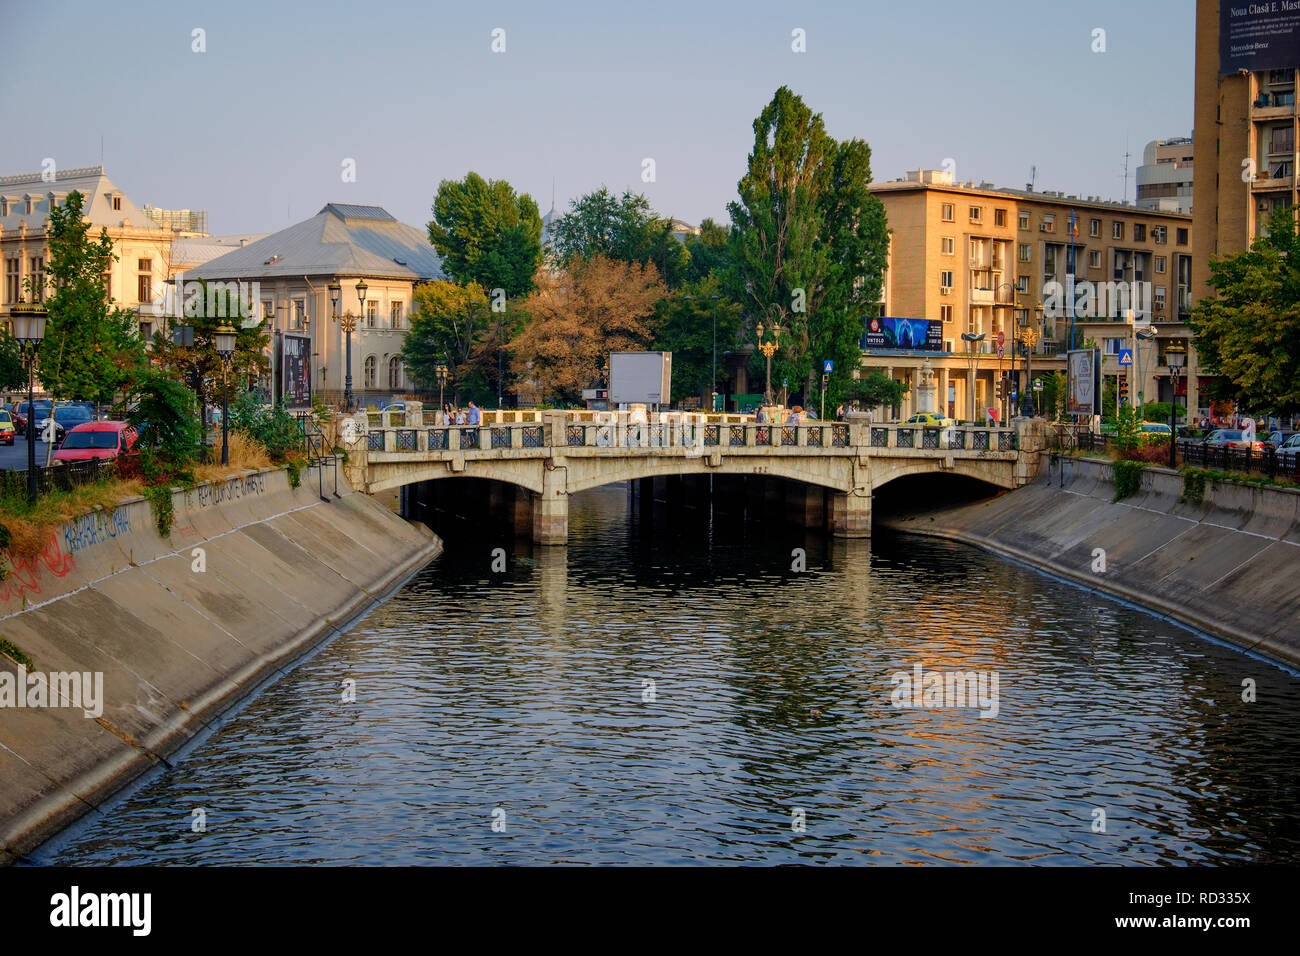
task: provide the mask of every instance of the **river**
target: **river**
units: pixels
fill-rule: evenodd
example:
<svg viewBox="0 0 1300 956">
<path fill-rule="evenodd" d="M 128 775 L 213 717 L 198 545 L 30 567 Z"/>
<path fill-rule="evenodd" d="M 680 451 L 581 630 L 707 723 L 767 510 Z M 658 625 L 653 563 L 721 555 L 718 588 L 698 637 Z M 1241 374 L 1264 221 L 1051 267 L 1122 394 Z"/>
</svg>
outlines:
<svg viewBox="0 0 1300 956">
<path fill-rule="evenodd" d="M 66 864 L 542 864 L 546 863 L 1153 864 L 1300 862 L 1300 682 L 1295 675 L 1137 610 L 959 544 L 879 533 L 870 541 L 838 541 L 776 524 L 742 524 L 690 511 L 665 527 L 630 518 L 621 486 L 574 497 L 568 548 L 538 549 L 485 525 L 461 537 L 398 593 L 251 701 L 181 760 L 32 855 L 36 862 Z M 984 699 L 947 699 L 935 707 L 905 689 L 919 664 L 922 674 L 975 673 Z M 505 572 L 492 571 L 496 546 L 507 549 Z M 1254 701 L 1243 701 L 1243 681 L 1253 681 Z"/>
</svg>

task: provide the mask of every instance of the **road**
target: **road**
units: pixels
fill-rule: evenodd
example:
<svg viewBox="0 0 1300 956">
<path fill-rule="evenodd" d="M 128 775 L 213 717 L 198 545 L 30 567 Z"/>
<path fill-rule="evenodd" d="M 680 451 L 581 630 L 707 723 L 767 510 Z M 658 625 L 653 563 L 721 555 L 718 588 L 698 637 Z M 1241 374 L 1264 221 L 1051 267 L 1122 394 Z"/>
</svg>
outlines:
<svg viewBox="0 0 1300 956">
<path fill-rule="evenodd" d="M 23 436 L 17 436 L 13 446 L 5 445 L 0 445 L 0 469 L 17 470 L 25 470 L 27 466 L 27 439 Z M 45 465 L 46 443 L 37 440 L 36 445 L 36 456 L 38 465 Z"/>
</svg>

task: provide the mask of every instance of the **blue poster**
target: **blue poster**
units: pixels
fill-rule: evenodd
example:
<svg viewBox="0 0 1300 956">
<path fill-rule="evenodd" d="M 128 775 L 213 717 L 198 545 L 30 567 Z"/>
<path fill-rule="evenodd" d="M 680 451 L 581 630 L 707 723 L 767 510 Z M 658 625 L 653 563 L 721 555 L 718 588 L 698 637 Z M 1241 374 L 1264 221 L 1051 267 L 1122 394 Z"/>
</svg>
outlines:
<svg viewBox="0 0 1300 956">
<path fill-rule="evenodd" d="M 873 317 L 866 320 L 861 347 L 865 349 L 879 348 L 907 350 L 943 351 L 942 330 L 942 321 L 887 317 Z"/>
</svg>

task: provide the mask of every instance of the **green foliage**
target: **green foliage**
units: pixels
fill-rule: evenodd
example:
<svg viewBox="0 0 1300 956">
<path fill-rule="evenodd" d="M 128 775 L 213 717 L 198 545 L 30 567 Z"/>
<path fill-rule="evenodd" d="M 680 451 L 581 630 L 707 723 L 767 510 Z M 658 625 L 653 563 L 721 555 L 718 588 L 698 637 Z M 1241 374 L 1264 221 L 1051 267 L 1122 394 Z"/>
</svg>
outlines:
<svg viewBox="0 0 1300 956">
<path fill-rule="evenodd" d="M 839 400 L 860 361 L 859 343 L 863 314 L 878 302 L 889 235 L 883 205 L 870 191 L 870 149 L 861 139 L 838 143 L 827 135 L 821 115 L 815 114 L 788 87 L 781 87 L 753 123 L 755 138 L 746 173 L 737 185 L 741 200 L 728 204 L 733 227 L 730 251 L 738 294 L 754 324 L 781 325 L 781 348 L 774 358 L 773 379 L 787 379 L 797 388 L 802 381 L 810 395 L 814 388 L 817 363 L 826 358 L 836 362 L 828 400 Z"/>
<path fill-rule="evenodd" d="M 1123 406 L 1120 411 L 1117 421 L 1117 427 L 1114 438 L 1115 444 L 1122 453 L 1130 451 L 1139 445 L 1142 440 L 1140 420 L 1135 409 L 1130 406 Z"/>
<path fill-rule="evenodd" d="M 1117 502 L 1131 496 L 1139 490 L 1141 485 L 1141 477 L 1144 467 L 1143 463 L 1120 459 L 1112 462 L 1113 480 L 1115 491 L 1113 501 Z"/>
<path fill-rule="evenodd" d="M 474 281 L 464 285 L 443 281 L 421 283 L 414 292 L 410 329 L 403 341 L 401 355 L 403 364 L 413 381 L 424 388 L 438 389 L 437 367 L 441 364 L 448 367 L 447 394 L 450 400 L 459 404 L 461 391 L 475 377 L 482 379 L 481 361 L 488 347 L 494 373 L 496 362 L 495 348 L 490 348 L 502 335 L 507 342 L 518 323 L 516 312 L 492 313 L 486 291 Z"/>
<path fill-rule="evenodd" d="M 150 484 L 169 483 L 188 474 L 197 456 L 202 434 L 194 396 L 183 384 L 156 372 L 143 373 L 134 383 L 131 395 L 137 403 L 128 420 L 138 427 L 140 432 L 138 446 L 145 480 Z"/>
<path fill-rule="evenodd" d="M 719 381 L 723 371 L 722 353 L 732 347 L 740 327 L 739 306 L 721 297 L 719 281 L 716 276 L 706 276 L 702 280 L 684 285 L 682 295 L 667 297 L 659 301 L 655 336 L 650 349 L 672 351 L 672 397 L 675 402 L 687 396 L 699 396 L 710 391 L 713 356 L 715 301 L 712 297 L 716 295 L 716 333 Z M 712 383 L 720 394 L 724 390 L 719 383 Z"/>
<path fill-rule="evenodd" d="M 106 229 L 101 229 L 98 239 L 90 237 L 90 223 L 83 218 L 84 197 L 74 190 L 63 203 L 51 209 L 47 231 L 49 251 L 45 274 L 51 290 L 45 304 L 49 312 L 44 339 L 39 349 L 38 376 L 44 386 L 56 397 L 75 398 L 108 403 L 144 364 L 143 344 L 136 335 L 134 314 L 112 306 L 105 278 L 116 258 Z M 34 298 L 44 291 L 33 288 L 29 277 L 27 290 Z"/>
<path fill-rule="evenodd" d="M 519 194 L 504 180 L 487 181 L 471 170 L 462 181 L 444 180 L 440 183 L 433 207 L 434 220 L 428 224 L 430 241 L 441 257 L 447 273 L 459 283 L 477 283 L 486 290 L 502 288 L 508 298 L 522 297 L 532 291 L 534 274 L 542 258 L 541 235 L 542 223 L 537 204 L 528 194 Z"/>
<path fill-rule="evenodd" d="M 27 382 L 27 375 L 18 344 L 9 334 L 7 330 L 1 330 L 0 335 L 0 389 L 9 390 L 15 390 L 26 387 Z"/>
<path fill-rule="evenodd" d="M 677 289 L 692 278 L 691 252 L 672 235 L 672 220 L 658 215 L 651 207 L 645 196 L 625 191 L 620 198 L 603 187 L 571 202 L 569 211 L 552 224 L 552 247 L 561 265 L 567 267 L 576 259 L 589 260 L 599 255 L 615 261 L 642 265 L 653 264 L 668 289 Z"/>
<path fill-rule="evenodd" d="M 230 428 L 263 445 L 273 461 L 282 462 L 290 452 L 301 449 L 304 445 L 304 437 L 295 417 L 283 408 L 272 408 L 264 406 L 256 394 L 247 392 L 240 396 L 230 408 Z"/>
<path fill-rule="evenodd" d="M 286 463 L 286 470 L 291 488 L 296 489 L 301 485 L 301 467 L 298 461 L 294 459 L 289 459 Z"/>
<path fill-rule="evenodd" d="M 1143 406 L 1142 413 L 1147 421 L 1163 423 L 1168 423 L 1171 411 L 1174 407 L 1174 403 L 1166 402 L 1151 402 Z M 1186 419 L 1186 409 L 1179 403 L 1176 408 L 1177 420 Z"/>
<path fill-rule="evenodd" d="M 841 388 L 841 397 L 846 400 L 857 401 L 862 408 L 873 408 L 881 406 L 892 408 L 899 406 L 910 385 L 892 378 L 874 369 L 871 373 L 859 379 L 849 379 Z"/>
<path fill-rule="evenodd" d="M 1224 377 L 1215 389 L 1215 399 L 1234 399 L 1242 408 L 1284 414 L 1300 409 L 1300 312 L 1300 239 L 1297 235 L 1294 208 L 1276 211 L 1248 251 L 1210 261 L 1210 284 L 1215 293 L 1199 299 L 1189 319 L 1194 331 L 1199 362 L 1206 371 Z"/>
<path fill-rule="evenodd" d="M 155 525 L 160 537 L 165 538 L 169 537 L 174 521 L 174 506 L 171 487 L 168 483 L 153 485 L 147 485 L 142 493 L 148 502 L 155 521 Z"/>
<path fill-rule="evenodd" d="M 0 655 L 4 655 L 12 660 L 16 663 L 30 669 L 33 667 L 33 661 L 28 655 L 10 641 L 4 638 L 0 638 Z"/>
<path fill-rule="evenodd" d="M 1182 500 L 1199 505 L 1203 501 L 1206 483 L 1212 472 L 1203 469 L 1185 468 L 1182 472 L 1183 485 Z"/>
</svg>

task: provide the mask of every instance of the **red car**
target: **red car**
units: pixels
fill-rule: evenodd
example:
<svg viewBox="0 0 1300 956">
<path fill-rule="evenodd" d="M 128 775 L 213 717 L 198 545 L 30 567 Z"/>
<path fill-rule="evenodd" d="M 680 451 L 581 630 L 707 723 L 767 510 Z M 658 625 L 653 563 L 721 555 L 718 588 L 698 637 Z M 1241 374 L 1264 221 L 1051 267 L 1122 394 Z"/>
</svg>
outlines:
<svg viewBox="0 0 1300 956">
<path fill-rule="evenodd" d="M 134 426 L 122 421 L 95 421 L 77 425 L 68 432 L 58 450 L 54 452 L 53 459 L 61 461 L 84 460 L 96 458 L 114 458 L 121 453 L 128 451 L 135 445 L 138 435 Z"/>
</svg>

